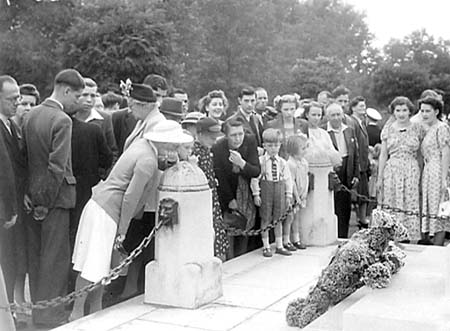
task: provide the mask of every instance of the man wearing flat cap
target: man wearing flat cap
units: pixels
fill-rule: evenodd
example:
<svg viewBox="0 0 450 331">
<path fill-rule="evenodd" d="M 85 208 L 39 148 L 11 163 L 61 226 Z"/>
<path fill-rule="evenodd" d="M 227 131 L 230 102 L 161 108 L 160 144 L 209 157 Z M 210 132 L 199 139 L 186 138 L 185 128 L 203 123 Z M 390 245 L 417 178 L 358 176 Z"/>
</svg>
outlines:
<svg viewBox="0 0 450 331">
<path fill-rule="evenodd" d="M 70 259 L 69 234 L 69 212 L 75 205 L 75 187 L 76 181 L 72 171 L 71 148 L 72 122 L 70 115 L 77 111 L 78 101 L 85 84 L 82 76 L 75 69 L 66 69 L 56 75 L 52 95 L 38 106 L 30 110 L 23 122 L 23 137 L 27 153 L 28 178 L 29 182 L 25 202 L 26 207 L 32 212 L 33 220 L 27 224 L 28 241 L 30 288 L 32 301 L 48 300 L 66 294 Z M 53 327 L 64 322 L 66 317 L 64 304 L 53 308 L 33 309 L 33 322 L 38 326 Z"/>
</svg>

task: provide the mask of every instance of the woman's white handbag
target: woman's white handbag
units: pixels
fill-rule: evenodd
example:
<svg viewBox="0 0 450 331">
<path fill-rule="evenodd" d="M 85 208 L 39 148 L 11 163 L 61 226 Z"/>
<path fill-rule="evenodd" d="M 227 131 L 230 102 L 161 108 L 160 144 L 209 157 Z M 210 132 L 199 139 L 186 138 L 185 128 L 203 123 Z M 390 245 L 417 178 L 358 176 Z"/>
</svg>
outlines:
<svg viewBox="0 0 450 331">
<path fill-rule="evenodd" d="M 439 204 L 438 216 L 441 217 L 450 217 L 450 188 L 447 188 L 447 199 Z"/>
</svg>

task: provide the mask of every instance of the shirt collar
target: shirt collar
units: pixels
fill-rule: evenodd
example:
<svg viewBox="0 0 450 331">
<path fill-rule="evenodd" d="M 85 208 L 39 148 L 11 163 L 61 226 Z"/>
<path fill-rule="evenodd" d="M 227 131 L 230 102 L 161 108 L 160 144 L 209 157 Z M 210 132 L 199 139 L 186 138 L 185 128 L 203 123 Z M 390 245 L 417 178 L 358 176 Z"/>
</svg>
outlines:
<svg viewBox="0 0 450 331">
<path fill-rule="evenodd" d="M 248 114 L 243 111 L 241 107 L 239 107 L 239 110 L 243 116 L 244 116 L 247 121 L 250 121 L 250 118 L 252 114 Z"/>
<path fill-rule="evenodd" d="M 340 129 L 336 129 L 332 128 L 329 122 L 327 122 L 327 131 L 330 132 L 334 132 L 339 134 L 340 133 L 344 131 L 347 127 L 348 126 L 343 123 L 341 123 L 341 125 Z"/>
<path fill-rule="evenodd" d="M 63 104 L 59 101 L 53 98 L 50 97 L 46 99 L 50 100 L 55 103 L 60 107 L 62 108 L 60 109 L 64 109 L 64 108 Z"/>
<path fill-rule="evenodd" d="M 264 156 L 265 156 L 265 160 L 268 161 L 272 158 L 267 154 L 269 153 L 265 153 Z M 278 163 L 279 159 L 279 156 L 277 155 L 275 155 L 275 159 Z"/>
<path fill-rule="evenodd" d="M 7 124 L 8 120 L 8 119 L 4 114 L 0 113 L 0 120 L 4 123 L 6 127 L 9 127 L 8 122 Z"/>
<path fill-rule="evenodd" d="M 96 119 L 101 120 L 103 120 L 104 119 L 102 115 L 94 108 L 92 108 L 90 113 L 88 117 L 86 118 L 85 122 L 89 122 Z"/>
</svg>

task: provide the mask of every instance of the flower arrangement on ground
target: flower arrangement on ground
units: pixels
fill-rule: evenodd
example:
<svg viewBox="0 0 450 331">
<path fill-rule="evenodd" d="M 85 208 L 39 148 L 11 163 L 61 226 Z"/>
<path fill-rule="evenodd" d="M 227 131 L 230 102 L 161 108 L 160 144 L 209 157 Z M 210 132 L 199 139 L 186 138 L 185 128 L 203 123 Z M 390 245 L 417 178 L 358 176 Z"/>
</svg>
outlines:
<svg viewBox="0 0 450 331">
<path fill-rule="evenodd" d="M 322 272 L 315 286 L 311 288 L 307 297 L 294 300 L 287 307 L 286 316 L 288 325 L 302 328 L 327 311 L 329 307 L 338 303 L 364 285 L 374 288 L 383 288 L 388 286 L 392 275 L 398 271 L 404 264 L 405 253 L 391 241 L 399 241 L 407 239 L 407 229 L 395 220 L 392 215 L 381 210 L 373 210 L 373 227 L 356 232 L 348 241 L 338 247 L 327 267 Z"/>
</svg>

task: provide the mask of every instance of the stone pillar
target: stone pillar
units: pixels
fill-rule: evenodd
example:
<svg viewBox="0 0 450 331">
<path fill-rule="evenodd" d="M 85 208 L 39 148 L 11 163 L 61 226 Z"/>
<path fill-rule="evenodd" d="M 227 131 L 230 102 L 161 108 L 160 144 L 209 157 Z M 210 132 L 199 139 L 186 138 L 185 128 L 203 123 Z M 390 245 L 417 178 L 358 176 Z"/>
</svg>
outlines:
<svg viewBox="0 0 450 331">
<path fill-rule="evenodd" d="M 214 300 L 222 295 L 222 262 L 214 256 L 214 233 L 212 215 L 212 195 L 205 176 L 199 167 L 188 162 L 180 162 L 166 171 L 163 175 L 158 190 L 160 203 L 157 220 L 161 217 L 161 201 L 168 198 L 175 200 L 178 204 L 178 220 L 169 226 L 163 226 L 155 236 L 155 260 L 146 265 L 145 303 L 187 308 L 197 308 Z"/>
<path fill-rule="evenodd" d="M 328 175 L 332 170 L 332 165 L 328 162 L 324 163 L 314 162 L 309 162 L 309 170 L 314 176 L 314 189 L 308 193 L 306 208 L 300 210 L 300 235 L 302 243 L 312 246 L 325 246 L 337 242 L 337 218 L 334 212 L 334 202 L 333 191 L 328 190 Z"/>
</svg>

